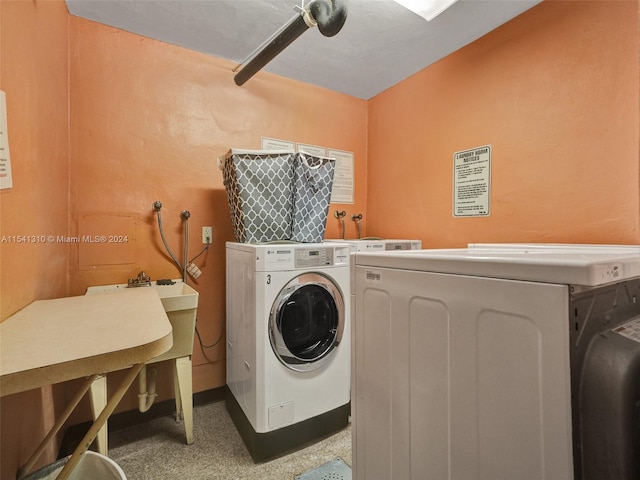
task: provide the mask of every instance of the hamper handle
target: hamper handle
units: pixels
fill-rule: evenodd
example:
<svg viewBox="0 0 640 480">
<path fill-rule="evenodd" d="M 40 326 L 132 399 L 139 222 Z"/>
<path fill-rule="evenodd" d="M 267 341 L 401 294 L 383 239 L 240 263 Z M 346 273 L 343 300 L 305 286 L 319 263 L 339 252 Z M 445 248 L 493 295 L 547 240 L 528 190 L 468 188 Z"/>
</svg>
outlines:
<svg viewBox="0 0 640 480">
<path fill-rule="evenodd" d="M 310 169 L 316 170 L 320 168 L 323 164 L 324 163 L 322 158 L 318 157 L 315 157 L 319 159 L 318 165 L 314 166 L 309 164 L 307 157 L 308 154 L 305 154 L 303 151 L 300 155 L 300 157 L 305 166 Z"/>
</svg>

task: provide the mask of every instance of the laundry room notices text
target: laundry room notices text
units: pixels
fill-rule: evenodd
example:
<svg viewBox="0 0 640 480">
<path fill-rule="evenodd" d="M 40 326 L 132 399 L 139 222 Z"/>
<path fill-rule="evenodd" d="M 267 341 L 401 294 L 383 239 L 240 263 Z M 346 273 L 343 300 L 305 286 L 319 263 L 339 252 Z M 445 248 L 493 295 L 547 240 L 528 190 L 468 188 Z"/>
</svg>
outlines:
<svg viewBox="0 0 640 480">
<path fill-rule="evenodd" d="M 470 217 L 489 216 L 490 212 L 491 166 L 491 145 L 487 145 L 453 153 L 453 160 L 454 167 L 453 176 L 453 217 Z"/>
</svg>

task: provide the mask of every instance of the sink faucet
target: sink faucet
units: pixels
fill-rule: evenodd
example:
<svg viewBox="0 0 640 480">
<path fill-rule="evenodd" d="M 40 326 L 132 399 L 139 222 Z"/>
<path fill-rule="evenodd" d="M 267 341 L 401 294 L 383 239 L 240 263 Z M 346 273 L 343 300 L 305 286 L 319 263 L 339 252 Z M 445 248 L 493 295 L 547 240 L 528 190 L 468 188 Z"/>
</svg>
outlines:
<svg viewBox="0 0 640 480">
<path fill-rule="evenodd" d="M 144 271 L 140 271 L 136 278 L 129 278 L 127 287 L 136 287 L 151 286 L 151 281 L 150 277 Z"/>
</svg>

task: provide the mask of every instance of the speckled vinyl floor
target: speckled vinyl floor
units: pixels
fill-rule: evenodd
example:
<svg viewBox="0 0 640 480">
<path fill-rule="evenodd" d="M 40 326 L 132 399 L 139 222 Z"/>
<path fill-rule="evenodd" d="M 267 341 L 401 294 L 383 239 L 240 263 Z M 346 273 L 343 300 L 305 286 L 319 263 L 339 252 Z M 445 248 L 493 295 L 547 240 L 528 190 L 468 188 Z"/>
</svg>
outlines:
<svg viewBox="0 0 640 480">
<path fill-rule="evenodd" d="M 119 464 L 129 480 L 290 480 L 329 461 L 339 458 L 351 466 L 351 433 L 349 427 L 305 447 L 267 462 L 255 464 L 248 452 L 226 409 L 223 401 L 194 407 L 194 443 L 186 446 L 183 422 L 178 424 L 172 416 L 155 419 L 146 423 L 111 433 L 109 439 L 109 456 Z"/>
</svg>

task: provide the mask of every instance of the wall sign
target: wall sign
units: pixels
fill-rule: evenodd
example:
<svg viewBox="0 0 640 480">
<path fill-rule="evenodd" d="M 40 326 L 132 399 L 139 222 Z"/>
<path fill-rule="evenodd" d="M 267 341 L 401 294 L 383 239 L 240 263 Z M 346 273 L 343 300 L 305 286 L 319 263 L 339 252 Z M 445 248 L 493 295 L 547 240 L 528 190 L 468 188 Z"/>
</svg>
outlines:
<svg viewBox="0 0 640 480">
<path fill-rule="evenodd" d="M 327 151 L 325 147 L 318 146 L 299 143 L 297 143 L 296 148 L 297 152 L 307 153 L 307 154 L 323 158 L 327 156 Z"/>
<path fill-rule="evenodd" d="M 285 151 L 283 150 L 294 151 L 295 149 L 295 142 L 284 140 L 277 139 L 266 137 L 261 137 L 261 146 L 262 150 L 278 150 Z"/>
<path fill-rule="evenodd" d="M 7 127 L 7 118 L 6 99 L 5 92 L 0 91 L 0 189 L 8 189 L 13 187 L 11 163 Z"/>
<path fill-rule="evenodd" d="M 490 215 L 491 145 L 488 145 L 454 153 L 453 158 L 454 169 L 453 174 L 453 217 L 477 217 Z"/>
<path fill-rule="evenodd" d="M 302 152 L 321 157 L 325 157 L 335 159 L 335 168 L 330 203 L 354 204 L 354 153 L 325 147 L 300 143 L 296 143 L 291 141 L 265 137 L 261 137 L 261 148 L 264 150 L 287 150 L 294 151 Z"/>
<path fill-rule="evenodd" d="M 331 198 L 331 203 L 354 204 L 354 153 L 350 152 L 332 149 L 328 149 L 328 157 L 336 160 Z"/>
</svg>

